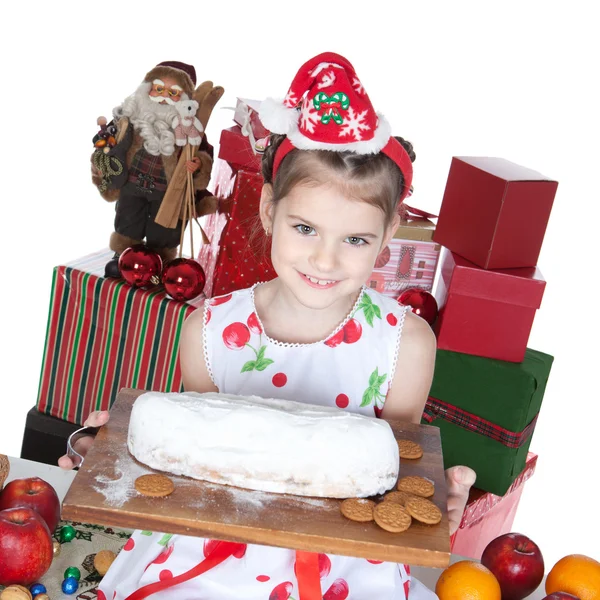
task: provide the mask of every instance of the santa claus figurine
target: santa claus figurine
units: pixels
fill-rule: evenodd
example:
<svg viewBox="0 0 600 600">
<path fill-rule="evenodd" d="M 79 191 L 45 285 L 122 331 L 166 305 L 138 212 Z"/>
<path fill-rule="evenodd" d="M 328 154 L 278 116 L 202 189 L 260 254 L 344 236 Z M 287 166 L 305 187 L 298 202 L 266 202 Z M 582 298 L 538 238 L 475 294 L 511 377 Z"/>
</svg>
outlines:
<svg viewBox="0 0 600 600">
<path fill-rule="evenodd" d="M 110 125 L 116 126 L 115 145 L 110 148 L 97 149 L 92 156 L 92 179 L 105 201 L 116 201 L 116 216 L 109 246 L 116 254 L 105 266 L 106 277 L 120 277 L 117 258 L 126 248 L 143 242 L 167 261 L 175 257 L 183 224 L 180 218 L 172 227 L 165 227 L 155 221 L 181 155 L 182 148 L 176 144 L 176 136 L 171 124 L 179 114 L 177 108 L 179 102 L 197 99 L 201 85 L 195 92 L 196 74 L 194 66 L 174 61 L 167 61 L 159 64 L 148 72 L 134 93 L 113 110 L 113 121 Z M 197 215 L 213 212 L 216 201 L 206 190 L 212 167 L 213 150 L 203 135 L 200 144 L 195 147 L 191 160 L 187 160 L 185 166 L 188 172 L 192 173 Z M 211 102 L 215 103 L 222 94 L 222 88 L 212 88 Z"/>
</svg>

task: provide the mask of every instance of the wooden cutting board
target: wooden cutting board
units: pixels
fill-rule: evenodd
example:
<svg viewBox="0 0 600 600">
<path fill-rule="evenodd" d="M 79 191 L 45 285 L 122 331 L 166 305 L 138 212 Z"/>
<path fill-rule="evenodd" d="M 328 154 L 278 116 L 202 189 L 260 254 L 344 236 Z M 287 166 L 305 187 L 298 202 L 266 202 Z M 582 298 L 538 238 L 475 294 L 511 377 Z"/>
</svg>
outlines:
<svg viewBox="0 0 600 600">
<path fill-rule="evenodd" d="M 134 490 L 134 480 L 142 474 L 157 472 L 134 460 L 127 450 L 127 435 L 131 409 L 135 399 L 144 391 L 125 389 L 120 392 L 110 412 L 110 421 L 100 431 L 64 500 L 62 510 L 62 519 L 129 528 L 175 533 L 247 543 L 251 543 L 431 567 L 447 567 L 450 559 L 449 530 L 446 504 L 447 496 L 439 431 L 437 427 L 396 422 L 389 422 L 396 437 L 416 441 L 423 447 L 424 457 L 415 461 L 401 460 L 400 476 L 417 475 L 426 477 L 435 482 L 435 495 L 431 499 L 443 512 L 442 522 L 434 527 L 413 522 L 408 531 L 400 534 L 388 533 L 374 523 L 351 522 L 340 514 L 341 500 L 303 497 L 260 492 L 204 482 L 180 476 L 171 476 L 176 488 L 170 496 L 160 499 L 144 497 Z"/>
</svg>

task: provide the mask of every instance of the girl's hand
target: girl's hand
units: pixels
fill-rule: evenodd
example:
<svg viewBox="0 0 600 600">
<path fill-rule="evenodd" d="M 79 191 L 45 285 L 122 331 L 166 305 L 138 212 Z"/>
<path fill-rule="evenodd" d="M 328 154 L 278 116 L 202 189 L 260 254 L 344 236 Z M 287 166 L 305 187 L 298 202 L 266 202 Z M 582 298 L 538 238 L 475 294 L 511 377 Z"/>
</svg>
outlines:
<svg viewBox="0 0 600 600">
<path fill-rule="evenodd" d="M 470 489 L 476 481 L 476 473 L 471 468 L 464 466 L 456 466 L 446 470 L 445 473 L 448 492 L 448 502 L 447 506 L 450 529 L 450 535 L 456 532 L 459 527 L 468 499 Z"/>
<path fill-rule="evenodd" d="M 90 414 L 84 424 L 84 427 L 100 427 L 106 424 L 109 419 L 109 411 L 95 411 Z M 94 436 L 90 435 L 80 437 L 75 443 L 73 448 L 77 453 L 84 457 L 94 441 Z M 76 465 L 72 457 L 64 455 L 58 459 L 58 466 L 66 470 L 73 469 Z"/>
<path fill-rule="evenodd" d="M 188 172 L 193 174 L 193 173 L 199 169 L 201 165 L 201 161 L 199 157 L 195 157 L 192 159 L 187 161 L 186 164 L 186 168 Z"/>
</svg>

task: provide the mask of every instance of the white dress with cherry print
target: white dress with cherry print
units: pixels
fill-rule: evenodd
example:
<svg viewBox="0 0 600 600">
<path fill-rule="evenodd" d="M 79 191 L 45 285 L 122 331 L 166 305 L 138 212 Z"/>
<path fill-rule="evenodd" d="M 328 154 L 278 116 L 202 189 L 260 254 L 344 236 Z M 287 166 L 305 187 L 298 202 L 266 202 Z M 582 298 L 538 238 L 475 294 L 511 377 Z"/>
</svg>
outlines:
<svg viewBox="0 0 600 600">
<path fill-rule="evenodd" d="M 224 393 L 281 398 L 340 408 L 372 416 L 381 412 L 389 386 L 394 374 L 406 308 L 389 298 L 364 288 L 347 318 L 325 341 L 308 344 L 279 343 L 265 334 L 254 304 L 254 287 L 207 301 L 204 315 L 204 351 L 207 368 L 217 388 Z M 232 556 L 199 576 L 153 594 L 151 598 L 230 600 L 300 600 L 295 572 L 296 551 L 264 546 L 239 544 Z M 101 583 L 99 599 L 123 600 L 143 586 L 168 580 L 192 569 L 206 558 L 216 541 L 202 538 L 136 531 Z M 409 566 L 319 553 L 321 585 L 324 600 L 405 600 L 411 587 Z M 437 597 L 414 581 L 410 596 L 411 600 Z"/>
</svg>

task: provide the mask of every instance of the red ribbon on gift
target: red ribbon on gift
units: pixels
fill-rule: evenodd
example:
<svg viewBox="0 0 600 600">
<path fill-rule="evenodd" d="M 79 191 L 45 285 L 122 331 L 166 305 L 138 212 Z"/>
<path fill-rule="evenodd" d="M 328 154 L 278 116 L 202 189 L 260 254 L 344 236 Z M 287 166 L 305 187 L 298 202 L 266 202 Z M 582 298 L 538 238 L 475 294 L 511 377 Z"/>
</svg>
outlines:
<svg viewBox="0 0 600 600">
<path fill-rule="evenodd" d="M 519 448 L 527 441 L 532 434 L 536 424 L 539 412 L 521 432 L 514 432 L 497 425 L 490 421 L 438 399 L 429 396 L 422 417 L 429 424 L 438 417 L 465 429 L 485 436 L 501 443 L 510 448 Z"/>
<path fill-rule="evenodd" d="M 402 202 L 398 207 L 398 213 L 403 221 L 426 220 L 436 218 L 438 218 L 438 215 L 412 207 Z"/>
</svg>

